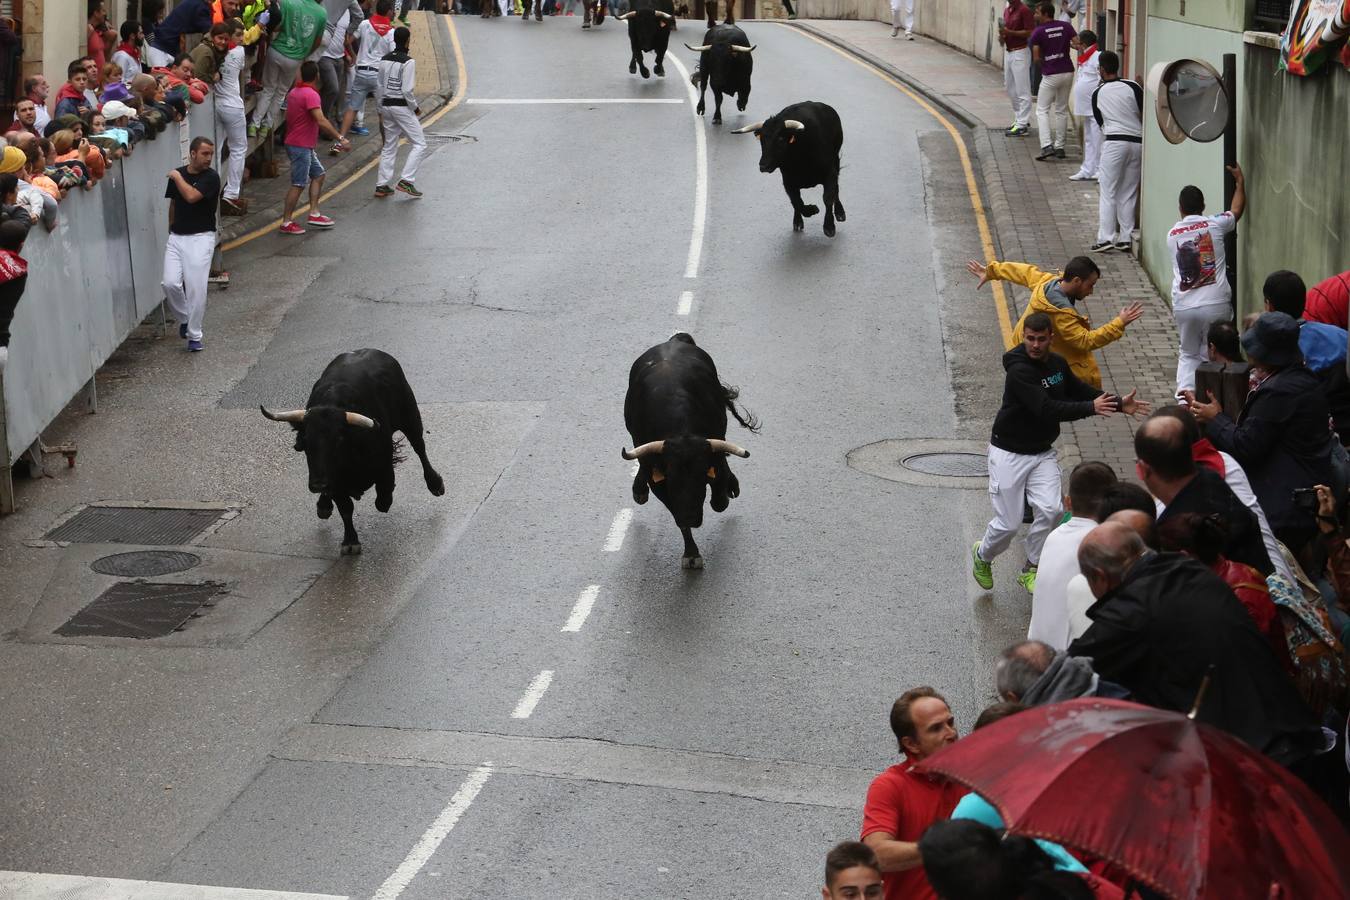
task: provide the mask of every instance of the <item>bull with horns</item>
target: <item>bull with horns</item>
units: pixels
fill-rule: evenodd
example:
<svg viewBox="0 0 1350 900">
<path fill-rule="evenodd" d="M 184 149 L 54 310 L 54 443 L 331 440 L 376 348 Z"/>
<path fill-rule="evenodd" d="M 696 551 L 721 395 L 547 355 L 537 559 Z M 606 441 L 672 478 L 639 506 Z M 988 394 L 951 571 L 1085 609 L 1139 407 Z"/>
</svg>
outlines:
<svg viewBox="0 0 1350 900">
<path fill-rule="evenodd" d="M 306 408 L 280 412 L 261 407 L 262 415 L 273 421 L 290 423 L 296 435 L 294 449 L 307 455 L 309 491 L 318 495 L 317 512 L 319 519 L 330 518 L 335 504 L 345 525 L 340 554 L 357 555 L 362 549 L 352 521 L 355 501 L 374 485 L 376 491 L 375 508 L 386 513 L 392 505 L 396 456 L 393 432 L 401 432 L 421 461 L 425 483 L 435 497 L 445 494 L 444 482 L 428 460 L 423 435 L 423 426 L 416 399 L 396 358 L 380 350 L 364 349 L 340 354 L 330 362 L 312 388 Z"/>
<path fill-rule="evenodd" d="M 712 87 L 715 100 L 715 112 L 711 124 L 718 125 L 722 123 L 721 108 L 723 94 L 737 97 L 737 110 L 745 112 L 750 92 L 754 49 L 743 30 L 735 25 L 718 25 L 707 30 L 702 46 L 696 47 L 684 44 L 689 49 L 701 54 L 698 67 L 691 77 L 692 84 L 699 89 L 699 100 L 696 111 L 701 117 L 705 110 L 705 94 L 708 87 Z"/>
<path fill-rule="evenodd" d="M 676 26 L 672 0 L 634 0 L 633 9 L 617 18 L 627 22 L 631 48 L 629 70 L 630 74 L 639 72 L 644 79 L 649 78 L 651 74 L 644 62 L 644 53 L 655 53 L 655 63 L 652 70 L 658 76 L 665 77 L 663 61 L 667 51 L 671 32 Z"/>
</svg>

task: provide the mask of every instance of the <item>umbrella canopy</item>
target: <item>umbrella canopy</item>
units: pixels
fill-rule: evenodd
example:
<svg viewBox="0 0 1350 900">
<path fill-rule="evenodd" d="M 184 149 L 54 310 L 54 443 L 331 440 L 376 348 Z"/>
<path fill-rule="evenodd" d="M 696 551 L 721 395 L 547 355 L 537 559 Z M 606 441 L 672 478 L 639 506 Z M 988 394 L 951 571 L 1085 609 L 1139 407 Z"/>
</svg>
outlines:
<svg viewBox="0 0 1350 900">
<path fill-rule="evenodd" d="M 1277 883 L 1287 898 L 1350 897 L 1350 838 L 1334 814 L 1295 776 L 1239 740 L 1177 713 L 1121 701 L 1086 698 L 1029 709 L 986 727 L 936 753 L 917 767 L 967 785 L 996 806 L 1010 832 L 1058 842 L 1109 860 L 1156 889 L 1181 900 L 1199 897 L 1266 900 Z"/>
</svg>

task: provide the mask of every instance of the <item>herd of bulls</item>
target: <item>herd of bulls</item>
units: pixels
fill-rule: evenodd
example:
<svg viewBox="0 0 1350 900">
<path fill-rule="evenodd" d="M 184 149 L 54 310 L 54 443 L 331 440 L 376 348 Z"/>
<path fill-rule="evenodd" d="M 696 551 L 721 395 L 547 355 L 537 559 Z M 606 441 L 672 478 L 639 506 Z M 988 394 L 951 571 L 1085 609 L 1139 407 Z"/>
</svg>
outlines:
<svg viewBox="0 0 1350 900">
<path fill-rule="evenodd" d="M 739 483 L 728 463 L 728 455 L 746 458 L 750 452 L 726 440 L 728 413 L 750 432 L 758 432 L 758 421 L 735 404 L 739 392 L 721 381 L 711 356 L 683 331 L 640 355 L 631 368 L 624 408 L 625 424 L 635 447 L 622 458 L 639 463 L 632 487 L 634 502 L 643 505 L 654 492 L 672 515 L 684 539 L 681 566 L 695 570 L 704 564 L 691 532 L 702 524 L 704 498 L 720 513 L 739 495 Z M 261 411 L 270 420 L 290 423 L 296 435 L 295 450 L 306 453 L 309 491 L 318 495 L 317 516 L 327 519 L 336 505 L 344 525 L 341 554 L 359 554 L 362 548 L 352 522 L 355 501 L 374 486 L 377 511 L 388 511 L 392 503 L 397 446 L 393 433 L 400 432 L 421 461 L 425 483 L 434 496 L 445 494 L 443 479 L 428 462 L 417 401 L 398 361 L 383 351 L 367 349 L 341 354 L 328 365 L 315 384 L 305 408 L 283 412 Z M 736 134 L 752 133 L 761 141 L 760 172 L 779 172 L 793 208 L 793 230 L 804 231 L 804 219 L 821 211 L 801 198 L 803 188 L 823 187 L 824 233 L 832 238 L 845 216 L 838 185 L 843 129 L 836 111 L 822 102 L 797 102 L 761 122 L 734 129 Z M 725 23 L 715 23 L 716 0 L 709 0 L 709 26 L 701 46 L 684 45 L 701 55 L 692 79 L 700 94 L 696 112 L 703 116 L 708 87 L 714 92 L 714 125 L 720 125 L 723 96 L 735 97 L 739 112 L 748 104 L 755 46 L 735 23 L 729 1 Z M 650 77 L 643 55 L 654 53 L 654 74 L 664 76 L 664 59 L 676 21 L 671 0 L 634 0 L 632 10 L 618 18 L 627 22 L 632 53 L 628 72 Z"/>
</svg>

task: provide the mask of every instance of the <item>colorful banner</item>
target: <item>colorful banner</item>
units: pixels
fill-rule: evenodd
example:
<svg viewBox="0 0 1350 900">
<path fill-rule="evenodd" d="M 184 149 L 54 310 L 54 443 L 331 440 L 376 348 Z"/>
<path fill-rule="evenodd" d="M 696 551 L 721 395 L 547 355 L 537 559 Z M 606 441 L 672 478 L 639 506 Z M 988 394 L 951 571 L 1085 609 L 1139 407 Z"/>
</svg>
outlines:
<svg viewBox="0 0 1350 900">
<path fill-rule="evenodd" d="M 1281 39 L 1282 62 L 1286 70 L 1295 75 L 1308 75 L 1318 70 L 1330 57 L 1337 56 L 1342 64 L 1350 68 L 1350 47 L 1338 47 L 1350 34 L 1350 0 L 1295 0 L 1291 8 L 1290 19 Z"/>
</svg>

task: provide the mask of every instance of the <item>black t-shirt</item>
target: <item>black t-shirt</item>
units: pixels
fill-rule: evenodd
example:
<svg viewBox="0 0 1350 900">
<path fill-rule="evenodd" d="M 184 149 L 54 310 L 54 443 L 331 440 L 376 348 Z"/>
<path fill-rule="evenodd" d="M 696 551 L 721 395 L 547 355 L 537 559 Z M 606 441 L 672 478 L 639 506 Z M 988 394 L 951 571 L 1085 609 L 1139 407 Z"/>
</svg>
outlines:
<svg viewBox="0 0 1350 900">
<path fill-rule="evenodd" d="M 188 203 L 182 197 L 174 180 L 169 178 L 164 196 L 172 201 L 173 207 L 172 233 L 184 235 L 216 232 L 216 210 L 221 190 L 221 183 L 218 175 L 214 169 L 208 168 L 194 176 L 185 165 L 177 169 L 187 183 L 202 194 L 202 199 L 195 203 Z"/>
</svg>

